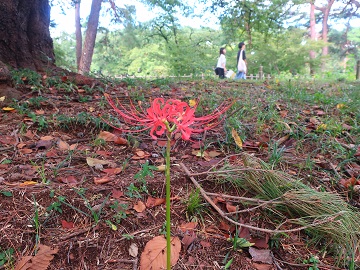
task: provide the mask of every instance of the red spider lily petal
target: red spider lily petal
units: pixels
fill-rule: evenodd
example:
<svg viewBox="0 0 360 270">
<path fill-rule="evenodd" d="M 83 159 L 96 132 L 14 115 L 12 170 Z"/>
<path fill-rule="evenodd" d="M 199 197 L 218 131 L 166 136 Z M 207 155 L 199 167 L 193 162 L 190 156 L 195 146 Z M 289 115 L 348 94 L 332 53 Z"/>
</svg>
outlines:
<svg viewBox="0 0 360 270">
<path fill-rule="evenodd" d="M 146 119 L 144 114 L 140 114 L 136 109 L 132 103 L 131 104 L 130 112 L 127 108 L 125 108 L 122 103 L 118 103 L 120 107 L 121 108 L 118 108 L 108 94 L 105 94 L 105 97 L 112 108 L 123 118 L 124 122 L 128 123 L 131 125 L 144 125 L 144 123 L 148 122 L 148 119 Z"/>
<path fill-rule="evenodd" d="M 208 115 L 200 117 L 195 117 L 196 106 L 191 108 L 187 103 L 176 99 L 170 99 L 165 102 L 163 98 L 158 98 L 154 99 L 150 106 L 145 112 L 141 106 L 141 111 L 138 110 L 130 100 L 130 107 L 126 107 L 120 103 L 118 108 L 107 93 L 105 96 L 111 107 L 123 118 L 124 122 L 134 126 L 144 126 L 144 128 L 139 130 L 122 129 L 117 127 L 113 128 L 126 132 L 138 132 L 150 129 L 150 136 L 155 139 L 159 136 L 163 135 L 170 125 L 175 125 L 175 130 L 171 132 L 173 134 L 180 132 L 183 140 L 189 140 L 192 133 L 199 133 L 217 126 L 224 118 L 220 119 L 220 116 L 226 112 L 234 103 L 224 102 L 213 112 Z"/>
<path fill-rule="evenodd" d="M 194 120 L 193 128 L 199 127 L 203 127 L 200 129 L 194 129 L 194 131 L 192 132 L 198 133 L 202 132 L 206 130 L 209 130 L 215 127 L 221 123 L 224 119 L 219 117 L 224 114 L 234 103 L 234 101 L 230 103 L 228 102 L 224 102 L 213 112 L 208 115 L 200 117 L 196 117 Z"/>
</svg>

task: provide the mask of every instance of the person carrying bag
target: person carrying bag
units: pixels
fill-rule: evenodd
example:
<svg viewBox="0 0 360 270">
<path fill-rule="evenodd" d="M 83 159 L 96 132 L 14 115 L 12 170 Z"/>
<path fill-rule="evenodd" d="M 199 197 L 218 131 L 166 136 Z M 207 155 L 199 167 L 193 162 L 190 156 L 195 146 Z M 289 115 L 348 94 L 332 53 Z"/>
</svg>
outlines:
<svg viewBox="0 0 360 270">
<path fill-rule="evenodd" d="M 246 61 L 245 48 L 245 44 L 244 42 L 240 42 L 238 48 L 239 46 L 239 50 L 237 58 L 237 64 L 238 62 L 237 69 L 238 70 L 235 79 L 246 79 L 246 74 L 247 70 Z"/>
</svg>

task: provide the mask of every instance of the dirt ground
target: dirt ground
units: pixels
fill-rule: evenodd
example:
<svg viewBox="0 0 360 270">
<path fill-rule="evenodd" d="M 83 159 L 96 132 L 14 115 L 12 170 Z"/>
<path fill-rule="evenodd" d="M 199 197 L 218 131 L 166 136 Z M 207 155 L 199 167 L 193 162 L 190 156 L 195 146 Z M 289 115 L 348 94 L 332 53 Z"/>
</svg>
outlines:
<svg viewBox="0 0 360 270">
<path fill-rule="evenodd" d="M 34 255 L 37 242 L 55 250 L 48 269 L 139 269 L 140 257 L 148 241 L 165 233 L 165 177 L 163 171 L 157 171 L 152 168 L 164 165 L 164 141 L 155 141 L 146 133 L 129 136 L 109 130 L 114 136 L 125 138 L 127 142 L 101 140 L 97 137 L 104 130 L 88 116 L 96 118 L 111 107 L 101 103 L 102 94 L 98 91 L 89 91 L 83 86 L 78 86 L 78 90 L 69 92 L 53 88 L 42 92 L 38 105 L 30 102 L 25 109 L 34 113 L 32 117 L 27 114 L 21 114 L 21 106 L 14 111 L 0 111 L 0 252 L 13 248 L 14 252 L 6 269 L 11 269 L 22 257 Z M 286 237 L 275 239 L 270 235 L 250 230 L 241 230 L 228 222 L 201 197 L 200 205 L 195 213 L 189 214 L 189 199 L 191 194 L 196 194 L 196 187 L 180 164 L 184 165 L 192 174 L 204 172 L 225 157 L 238 153 L 234 144 L 222 147 L 218 139 L 226 135 L 221 125 L 203 135 L 210 143 L 206 151 L 216 153 L 206 158 L 193 154 L 201 148 L 196 143 L 179 140 L 173 142 L 171 156 L 171 233 L 182 241 L 178 262 L 172 269 L 224 269 L 225 264 L 232 258 L 231 269 L 255 269 L 260 270 L 283 269 L 309 269 L 313 264 L 308 259 L 319 255 L 317 269 L 336 269 L 334 258 L 313 245 L 308 245 L 309 237 L 303 232 L 288 233 Z M 226 211 L 227 203 L 221 200 L 222 195 L 246 196 L 246 190 L 241 194 L 230 185 L 209 180 L 205 175 L 193 176 L 207 192 L 219 194 L 211 197 L 217 205 Z M 227 239 L 236 233 L 257 240 L 253 249 L 270 251 L 270 259 L 251 255 L 250 248 L 235 250 Z M 170 97 L 182 98 L 194 94 L 182 88 L 194 89 L 194 82 L 186 82 L 179 85 L 171 85 Z M 257 227 L 274 229 L 270 220 L 262 219 L 262 213 L 260 209 L 251 213 L 243 213 L 238 218 L 246 223 L 250 215 L 258 216 Z M 134 87 L 123 84 L 108 88 L 106 92 L 124 99 Z M 266 160 L 269 153 L 263 148 L 249 145 L 242 149 Z M 248 83 L 241 86 L 263 95 L 264 85 Z M 74 121 L 59 119 L 65 115 L 71 118 L 82 112 L 85 118 Z M 283 168 L 286 172 L 296 174 L 298 169 L 289 162 Z M 216 86 L 218 89 L 239 86 L 225 81 Z M 159 93 L 159 87 L 155 86 L 146 92 L 153 97 Z M 287 152 L 287 161 L 296 159 L 291 152 Z M 26 99 L 39 97 L 37 92 L 32 92 Z M 320 171 L 316 171 L 317 178 L 327 177 Z M 254 141 L 260 139 L 253 134 Z M 304 154 L 311 149 L 303 149 Z M 250 135 L 252 126 L 249 122 Z M 46 124 L 40 121 L 45 118 Z M 21 100 L 20 105 L 27 101 Z"/>
</svg>

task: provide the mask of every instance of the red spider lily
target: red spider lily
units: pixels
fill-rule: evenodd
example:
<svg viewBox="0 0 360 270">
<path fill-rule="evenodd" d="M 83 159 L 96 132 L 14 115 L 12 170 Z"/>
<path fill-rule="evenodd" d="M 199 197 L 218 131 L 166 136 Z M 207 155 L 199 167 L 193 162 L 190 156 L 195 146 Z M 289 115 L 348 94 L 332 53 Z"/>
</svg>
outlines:
<svg viewBox="0 0 360 270">
<path fill-rule="evenodd" d="M 192 133 L 199 133 L 213 128 L 219 124 L 224 118 L 220 119 L 220 116 L 223 114 L 232 106 L 233 102 L 223 102 L 218 108 L 208 115 L 200 117 L 196 117 L 195 114 L 197 104 L 193 107 L 191 107 L 185 102 L 175 99 L 170 99 L 166 101 L 162 98 L 155 98 L 146 112 L 143 108 L 137 109 L 132 102 L 127 106 L 119 102 L 117 106 L 107 93 L 105 97 L 112 108 L 122 117 L 123 121 L 131 126 L 141 126 L 144 128 L 136 130 L 125 128 L 113 127 L 124 132 L 139 132 L 150 129 L 150 134 L 152 138 L 156 139 L 167 131 L 173 134 L 180 132 L 183 140 L 189 140 Z"/>
</svg>

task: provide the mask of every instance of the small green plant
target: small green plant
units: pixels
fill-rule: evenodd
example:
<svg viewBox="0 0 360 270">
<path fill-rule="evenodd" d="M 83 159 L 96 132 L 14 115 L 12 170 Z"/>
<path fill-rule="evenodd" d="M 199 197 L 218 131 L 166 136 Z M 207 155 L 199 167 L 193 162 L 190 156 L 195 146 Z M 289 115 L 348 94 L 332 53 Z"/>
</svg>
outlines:
<svg viewBox="0 0 360 270">
<path fill-rule="evenodd" d="M 78 189 L 74 189 L 74 190 L 84 201 L 85 205 L 90 211 L 92 216 L 95 223 L 95 225 L 99 223 L 102 211 L 104 207 L 110 196 L 110 194 L 107 196 L 96 210 L 90 204 L 88 199 L 87 199 L 84 194 L 86 192 L 82 189 L 76 190 Z"/>
<path fill-rule="evenodd" d="M 231 237 L 227 239 L 228 241 L 232 243 L 233 247 L 233 250 L 237 250 L 250 247 L 254 245 L 255 244 L 250 242 L 244 238 L 239 238 L 237 234 L 235 234 L 235 236 L 233 238 Z"/>
<path fill-rule="evenodd" d="M 233 261 L 233 258 L 232 258 L 228 261 L 227 262 L 224 267 L 224 269 L 230 269 L 231 265 Z"/>
<path fill-rule="evenodd" d="M 39 220 L 38 203 L 36 201 L 35 196 L 33 196 L 34 206 L 34 214 L 33 221 L 35 229 L 35 242 L 37 246 L 40 242 L 40 224 Z"/>
<path fill-rule="evenodd" d="M 25 123 L 21 123 L 20 128 L 20 129 L 19 133 L 22 135 L 26 134 L 28 128 L 26 124 Z"/>
<path fill-rule="evenodd" d="M 192 190 L 189 195 L 187 200 L 185 202 L 186 208 L 186 212 L 188 216 L 195 216 L 200 215 L 200 217 L 202 213 L 205 209 L 204 205 L 205 206 L 202 202 L 202 200 L 199 189 L 194 189 L 196 190 Z"/>
<path fill-rule="evenodd" d="M 5 196 L 6 197 L 12 197 L 13 196 L 12 192 L 3 190 L 1 190 L 0 193 L 1 194 Z"/>
<path fill-rule="evenodd" d="M 269 240 L 269 247 L 272 249 L 279 249 L 280 247 L 280 242 L 282 238 L 282 237 L 289 238 L 289 235 L 284 233 L 277 233 L 279 234 L 274 234 Z"/>
<path fill-rule="evenodd" d="M 33 166 L 36 167 L 36 170 L 39 176 L 40 177 L 43 184 L 47 184 L 48 182 L 45 169 L 44 162 L 42 162 L 42 164 L 40 166 L 35 163 L 36 162 L 30 161 Z"/>
<path fill-rule="evenodd" d="M 79 102 L 84 103 L 91 101 L 91 97 L 87 96 L 79 96 Z"/>
<path fill-rule="evenodd" d="M 105 223 L 114 231 L 118 230 L 117 229 L 117 226 L 114 224 L 109 220 L 105 220 Z"/>
<path fill-rule="evenodd" d="M 125 195 L 131 198 L 140 198 L 142 197 L 140 193 L 138 188 L 133 184 L 135 183 L 131 183 L 127 188 L 127 192 L 126 190 Z"/>
<path fill-rule="evenodd" d="M 17 112 L 19 112 L 19 114 L 23 115 L 29 113 L 28 103 L 25 102 L 21 103 L 14 102 L 11 106 L 16 109 Z"/>
<path fill-rule="evenodd" d="M 102 111 L 103 110 L 104 110 L 106 106 L 107 103 L 106 102 L 105 98 L 102 96 L 100 100 L 98 101 L 98 105 Z"/>
<path fill-rule="evenodd" d="M 27 114 L 29 118 L 31 118 L 34 123 L 37 123 L 38 127 L 39 132 L 40 131 L 44 130 L 48 128 L 48 124 L 47 120 L 44 115 L 43 117 L 42 115 L 38 116 L 33 112 L 28 112 Z"/>
<path fill-rule="evenodd" d="M 6 263 L 11 264 L 13 260 L 14 249 L 12 248 L 11 248 L 4 250 L 0 247 L 0 267 L 4 266 Z"/>
<path fill-rule="evenodd" d="M 113 217 L 116 223 L 119 224 L 121 223 L 121 221 L 127 218 L 126 209 L 127 211 L 128 205 L 126 204 L 120 204 L 118 203 L 120 202 L 116 201 L 109 207 L 115 211 L 115 215 Z"/>
<path fill-rule="evenodd" d="M 131 240 L 134 239 L 134 236 L 129 234 L 124 234 L 121 236 L 127 240 Z"/>
<path fill-rule="evenodd" d="M 12 162 L 13 161 L 9 159 L 6 159 L 2 160 L 2 162 L 0 164 L 11 164 Z"/>
<path fill-rule="evenodd" d="M 62 204 L 61 201 L 56 201 L 52 203 L 45 209 L 48 211 L 53 211 L 53 210 L 61 214 L 63 213 L 61 212 L 63 212 L 61 208 Z"/>
<path fill-rule="evenodd" d="M 93 143 L 93 145 L 97 147 L 101 146 L 105 146 L 106 145 L 106 141 L 104 139 L 100 138 L 96 138 Z"/>
<path fill-rule="evenodd" d="M 30 69 L 19 69 L 17 70 L 12 70 L 11 73 L 12 79 L 15 83 L 17 85 L 22 85 L 26 84 L 34 86 L 41 86 L 41 75 L 38 73 Z"/>
<path fill-rule="evenodd" d="M 317 266 L 319 262 L 318 258 L 314 256 L 310 256 L 310 258 L 306 260 L 303 261 L 304 264 L 311 264 L 313 265 L 309 267 L 308 270 L 319 270 L 319 268 Z"/>
<path fill-rule="evenodd" d="M 33 97 L 29 99 L 28 100 L 28 101 L 31 107 L 32 106 L 36 108 L 40 108 L 41 106 L 41 102 L 43 102 L 47 100 L 48 99 L 41 96 L 36 96 L 38 97 Z"/>
<path fill-rule="evenodd" d="M 269 162 L 272 166 L 273 167 L 277 165 L 282 159 L 283 154 L 285 151 L 285 147 L 279 147 L 278 143 L 276 141 L 272 146 L 271 148 L 269 145 L 270 153 Z"/>
<path fill-rule="evenodd" d="M 250 243 L 249 241 L 244 238 L 239 238 L 239 232 L 237 227 L 233 238 L 230 234 L 230 236 L 227 240 L 227 241 L 232 243 L 232 250 L 235 251 L 240 251 L 244 248 L 246 248 L 250 247 L 254 245 L 254 243 Z M 230 250 L 225 256 L 223 262 L 225 265 L 224 269 L 230 269 L 230 267 L 233 261 L 233 258 L 229 259 L 230 254 L 231 256 L 232 251 Z"/>
<path fill-rule="evenodd" d="M 135 174 L 134 178 L 141 184 L 140 188 L 140 192 L 143 192 L 148 193 L 146 178 L 146 177 L 151 176 L 149 177 L 154 177 L 152 170 L 156 170 L 158 169 L 154 166 L 149 165 L 149 162 L 147 161 L 142 165 L 142 169 L 136 174 Z"/>
</svg>

